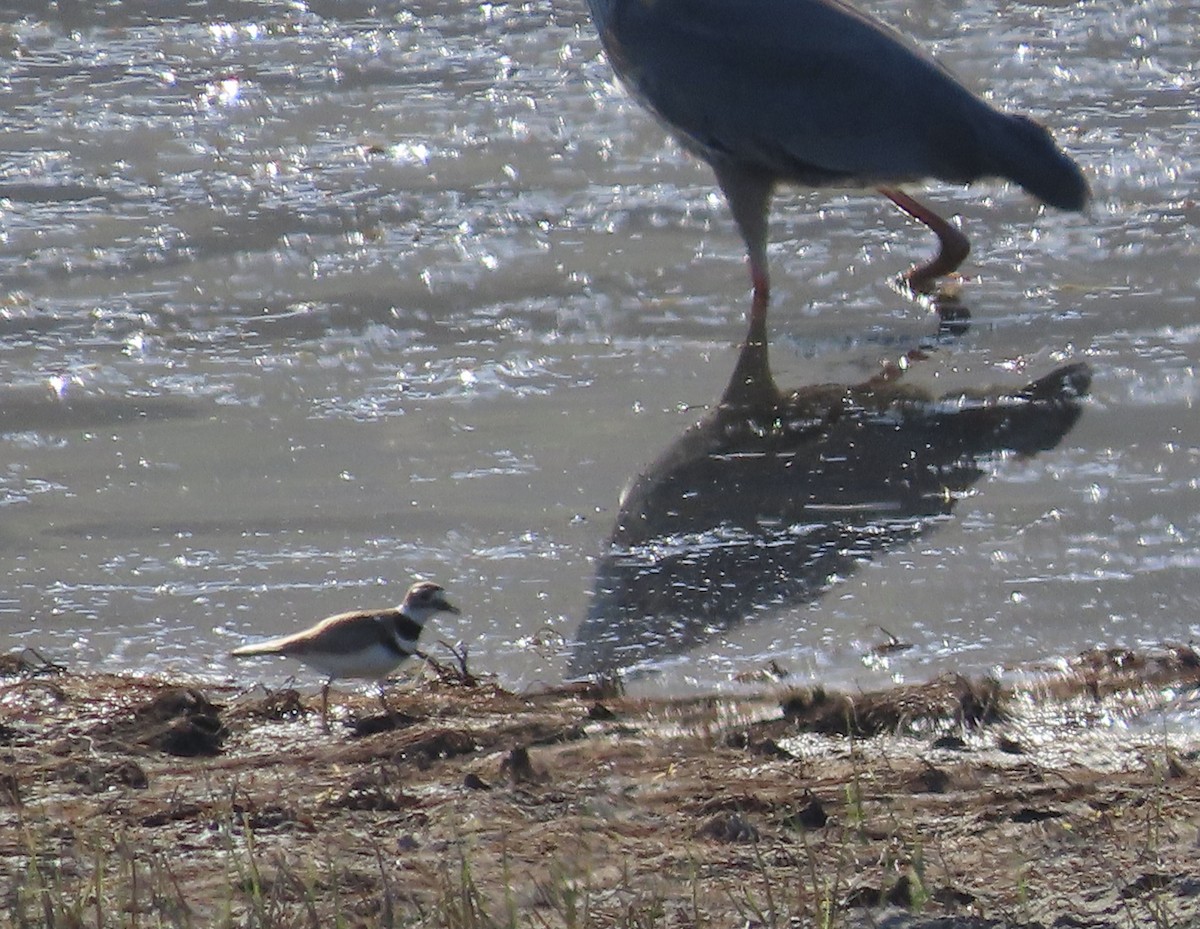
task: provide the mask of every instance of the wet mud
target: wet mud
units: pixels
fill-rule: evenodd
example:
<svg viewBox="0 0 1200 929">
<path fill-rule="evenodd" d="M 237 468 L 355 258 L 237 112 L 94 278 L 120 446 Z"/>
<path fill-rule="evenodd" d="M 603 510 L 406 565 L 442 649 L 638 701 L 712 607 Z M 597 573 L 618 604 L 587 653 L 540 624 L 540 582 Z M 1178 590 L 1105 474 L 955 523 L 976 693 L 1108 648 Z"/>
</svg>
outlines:
<svg viewBox="0 0 1200 929">
<path fill-rule="evenodd" d="M 127 917 L 189 913 L 193 921 L 304 925 L 340 914 L 348 925 L 464 924 L 462 906 L 474 907 L 474 924 L 572 925 L 586 904 L 589 925 L 806 924 L 827 917 L 832 925 L 1059 926 L 1196 925 L 1200 904 L 1194 857 L 1200 818 L 1200 742 L 1194 722 L 1200 658 L 1190 646 L 1177 645 L 1141 652 L 1094 650 L 1057 669 L 1026 669 L 1005 681 L 946 676 L 881 692 L 845 693 L 789 686 L 785 669 L 771 669 L 777 684 L 754 697 L 647 700 L 592 684 L 518 695 L 468 671 L 467 665 L 429 667 L 389 692 L 390 714 L 381 714 L 373 694 L 337 694 L 332 732 L 321 729 L 315 693 L 205 686 L 180 681 L 88 674 L 9 655 L 1 669 L 0 874 L 8 918 L 40 910 L 50 892 L 85 899 L 103 870 L 105 892 L 122 897 Z M 40 897 L 29 890 L 34 877 L 47 880 Z"/>
</svg>

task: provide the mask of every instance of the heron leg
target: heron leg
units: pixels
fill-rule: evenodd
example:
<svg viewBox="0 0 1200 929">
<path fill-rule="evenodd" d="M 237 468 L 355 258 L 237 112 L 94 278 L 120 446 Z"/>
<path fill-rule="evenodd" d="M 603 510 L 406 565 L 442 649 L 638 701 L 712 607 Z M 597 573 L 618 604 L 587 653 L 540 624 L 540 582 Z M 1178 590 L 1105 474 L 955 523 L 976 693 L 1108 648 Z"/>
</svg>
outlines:
<svg viewBox="0 0 1200 929">
<path fill-rule="evenodd" d="M 934 289 L 934 283 L 938 278 L 953 273 L 969 255 L 970 243 L 963 233 L 931 209 L 907 194 L 895 188 L 879 187 L 879 191 L 905 213 L 929 228 L 939 238 L 939 252 L 925 264 L 915 266 L 904 275 L 909 288 L 916 293 L 931 293 Z"/>
<path fill-rule="evenodd" d="M 770 285 L 765 260 L 757 264 L 752 254 L 749 259 L 753 295 L 752 312 L 761 312 L 765 315 L 769 299 Z"/>
<path fill-rule="evenodd" d="M 766 251 L 768 232 L 768 211 L 775 183 L 768 177 L 728 163 L 717 162 L 713 166 L 719 186 L 724 194 L 746 246 L 753 290 L 752 312 L 766 312 L 770 289 Z"/>
<path fill-rule="evenodd" d="M 767 312 L 769 300 L 769 289 L 765 283 L 761 289 L 755 284 L 753 292 L 750 314 L 749 313 L 750 333 L 747 339 L 748 342 L 756 338 L 755 333 L 762 334 L 757 340 L 765 344 L 766 340 L 765 336 Z"/>
</svg>

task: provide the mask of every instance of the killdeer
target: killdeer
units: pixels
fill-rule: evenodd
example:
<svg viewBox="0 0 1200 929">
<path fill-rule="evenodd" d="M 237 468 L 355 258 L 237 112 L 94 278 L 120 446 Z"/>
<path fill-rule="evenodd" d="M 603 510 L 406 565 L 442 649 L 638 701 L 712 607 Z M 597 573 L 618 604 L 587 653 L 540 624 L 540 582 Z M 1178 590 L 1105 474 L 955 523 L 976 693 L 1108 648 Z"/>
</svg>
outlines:
<svg viewBox="0 0 1200 929">
<path fill-rule="evenodd" d="M 418 582 L 410 587 L 399 607 L 347 612 L 327 617 L 309 628 L 293 634 L 233 649 L 231 656 L 281 655 L 296 659 L 328 676 L 322 691 L 322 723 L 328 729 L 328 702 L 330 686 L 334 680 L 347 678 L 377 680 L 380 684 L 380 698 L 386 712 L 390 713 L 383 691 L 383 680 L 407 658 L 417 653 L 417 642 L 424 625 L 435 613 L 443 611 L 458 614 L 459 610 L 446 599 L 442 587 L 432 582 Z"/>
</svg>

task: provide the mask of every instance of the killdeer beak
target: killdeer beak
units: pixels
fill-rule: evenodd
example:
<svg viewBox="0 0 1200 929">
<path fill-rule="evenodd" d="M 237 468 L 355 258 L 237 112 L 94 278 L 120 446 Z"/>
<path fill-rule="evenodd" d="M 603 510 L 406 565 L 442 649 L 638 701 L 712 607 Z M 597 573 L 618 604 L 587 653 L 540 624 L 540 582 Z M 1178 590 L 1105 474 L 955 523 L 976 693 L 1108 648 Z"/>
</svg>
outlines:
<svg viewBox="0 0 1200 929">
<path fill-rule="evenodd" d="M 441 599 L 436 605 L 440 609 L 455 615 L 461 614 L 461 610 L 445 599 Z"/>
</svg>

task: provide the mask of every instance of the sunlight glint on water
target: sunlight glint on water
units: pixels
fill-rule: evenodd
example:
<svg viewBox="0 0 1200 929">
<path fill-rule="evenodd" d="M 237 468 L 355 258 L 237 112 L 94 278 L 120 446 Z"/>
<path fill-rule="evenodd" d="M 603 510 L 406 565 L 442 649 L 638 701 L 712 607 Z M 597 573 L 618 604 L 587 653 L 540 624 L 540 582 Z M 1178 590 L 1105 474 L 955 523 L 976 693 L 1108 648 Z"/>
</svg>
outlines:
<svg viewBox="0 0 1200 929">
<path fill-rule="evenodd" d="M 397 601 L 414 575 L 442 581 L 465 613 L 437 620 L 436 637 L 470 642 L 473 663 L 514 687 L 559 681 L 586 615 L 622 488 L 718 400 L 733 370 L 747 302 L 742 250 L 706 169 L 683 156 L 613 82 L 581 3 L 501 5 L 226 2 L 161 15 L 153 4 L 73 5 L 67 21 L 29 4 L 0 15 L 0 77 L 6 130 L 0 155 L 0 641 L 91 667 L 281 681 L 295 669 L 285 663 L 236 668 L 223 655 L 246 638 L 291 630 L 333 611 Z M 1092 401 L 1056 449 L 985 462 L 983 475 L 919 535 L 853 566 L 812 599 L 767 604 L 683 654 L 649 661 L 637 686 L 673 691 L 734 685 L 773 660 L 802 680 L 866 684 L 1066 656 L 1093 644 L 1132 644 L 1197 636 L 1196 332 L 1198 228 L 1193 3 L 1153 0 L 1113 10 L 1085 4 L 952 7 L 887 1 L 869 7 L 928 47 L 992 100 L 1045 120 L 1090 174 L 1097 200 L 1084 216 L 1057 214 L 1000 185 L 930 187 L 931 201 L 959 215 L 974 244 L 964 294 L 973 322 L 907 376 L 937 394 L 989 382 L 1016 387 L 1074 359 L 1093 365 Z M 822 192 L 780 197 L 773 224 L 772 365 L 779 386 L 860 382 L 934 332 L 935 321 L 890 284 L 930 243 L 871 194 Z M 876 661 L 882 627 L 914 647 Z"/>
</svg>

